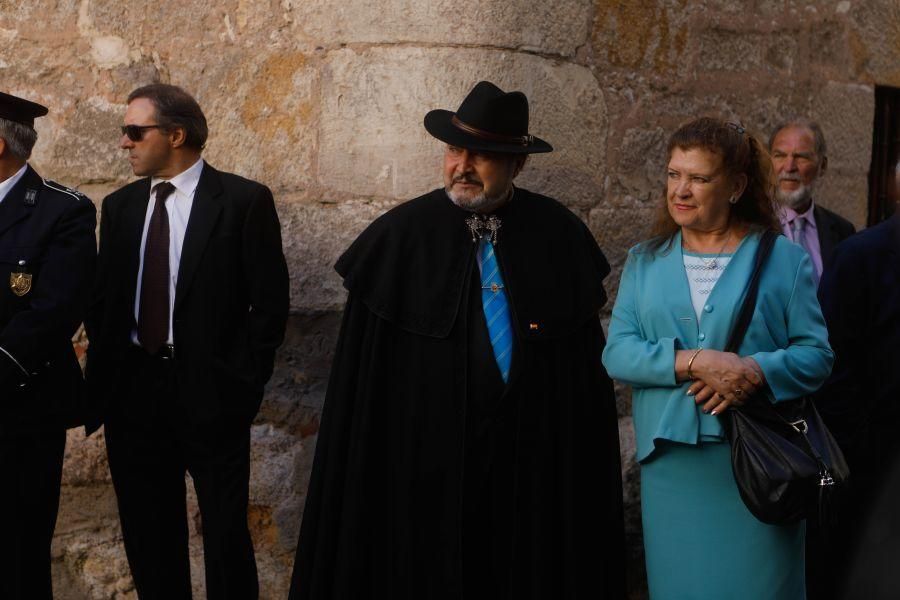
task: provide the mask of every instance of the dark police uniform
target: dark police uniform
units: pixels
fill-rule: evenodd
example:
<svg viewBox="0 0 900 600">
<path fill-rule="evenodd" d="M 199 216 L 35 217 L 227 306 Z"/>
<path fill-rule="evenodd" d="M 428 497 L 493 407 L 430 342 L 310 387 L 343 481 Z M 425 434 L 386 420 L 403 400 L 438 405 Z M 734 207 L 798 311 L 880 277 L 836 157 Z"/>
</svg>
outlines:
<svg viewBox="0 0 900 600">
<path fill-rule="evenodd" d="M 71 341 L 84 316 L 96 261 L 96 211 L 91 201 L 82 194 L 41 178 L 29 165 L 24 174 L 0 201 L 0 483 L 0 514 L 5 519 L 0 550 L 0 598 L 6 600 L 51 598 L 50 549 L 58 508 L 66 428 L 83 422 L 80 405 L 84 380 Z M 20 122 L 15 111 L 2 111 L 10 97 L 0 93 L 0 117 Z"/>
</svg>

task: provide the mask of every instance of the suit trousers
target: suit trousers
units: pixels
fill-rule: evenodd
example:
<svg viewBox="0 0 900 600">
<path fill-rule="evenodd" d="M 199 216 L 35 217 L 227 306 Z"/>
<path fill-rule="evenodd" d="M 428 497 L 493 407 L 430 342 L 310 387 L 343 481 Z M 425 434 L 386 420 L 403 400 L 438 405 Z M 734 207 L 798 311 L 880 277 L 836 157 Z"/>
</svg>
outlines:
<svg viewBox="0 0 900 600">
<path fill-rule="evenodd" d="M 11 435 L 4 434 L 0 439 L 0 471 L 3 475 L 3 485 L 0 494 L 0 512 L 4 517 L 3 540 L 0 544 L 0 598 L 7 600 L 52 600 L 51 565 L 51 543 L 58 513 L 62 469 L 66 437 L 64 429 L 59 431 Z"/>
<path fill-rule="evenodd" d="M 108 459 L 117 499 L 126 553 L 140 600 L 179 600 L 192 598 L 188 544 L 189 539 L 185 475 L 191 475 L 199 506 L 204 555 L 206 596 L 209 600 L 255 600 L 258 596 L 258 580 L 254 552 L 247 521 L 249 493 L 250 435 L 249 422 L 190 424 L 184 416 L 183 402 L 178 393 L 174 359 L 153 358 L 135 346 L 125 361 L 123 381 L 131 381 L 131 392 L 118 408 L 111 410 L 105 422 Z"/>
</svg>

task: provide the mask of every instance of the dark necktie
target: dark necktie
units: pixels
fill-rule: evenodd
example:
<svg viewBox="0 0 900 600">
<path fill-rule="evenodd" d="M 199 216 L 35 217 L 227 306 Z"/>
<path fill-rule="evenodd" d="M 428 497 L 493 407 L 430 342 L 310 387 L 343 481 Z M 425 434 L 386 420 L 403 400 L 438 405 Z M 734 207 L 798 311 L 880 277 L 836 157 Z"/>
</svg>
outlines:
<svg viewBox="0 0 900 600">
<path fill-rule="evenodd" d="M 144 254 L 138 325 L 138 340 L 148 353 L 156 354 L 163 345 L 167 343 L 169 327 L 169 280 L 170 276 L 169 259 L 169 244 L 170 236 L 168 215 L 165 205 L 167 199 L 176 189 L 170 182 L 161 182 L 154 187 L 156 201 L 149 225 Z"/>
</svg>

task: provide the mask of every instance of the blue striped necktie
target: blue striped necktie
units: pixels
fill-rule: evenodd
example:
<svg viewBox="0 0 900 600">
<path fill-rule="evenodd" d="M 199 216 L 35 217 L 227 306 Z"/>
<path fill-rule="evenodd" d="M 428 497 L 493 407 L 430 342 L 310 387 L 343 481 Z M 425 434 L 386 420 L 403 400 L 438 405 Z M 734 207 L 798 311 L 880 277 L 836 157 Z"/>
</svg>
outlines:
<svg viewBox="0 0 900 600">
<path fill-rule="evenodd" d="M 488 235 L 480 239 L 478 251 L 478 262 L 481 275 L 483 308 L 493 352 L 504 383 L 508 382 L 512 356 L 513 339 L 508 301 L 504 287 L 503 280 L 493 246 Z"/>
</svg>

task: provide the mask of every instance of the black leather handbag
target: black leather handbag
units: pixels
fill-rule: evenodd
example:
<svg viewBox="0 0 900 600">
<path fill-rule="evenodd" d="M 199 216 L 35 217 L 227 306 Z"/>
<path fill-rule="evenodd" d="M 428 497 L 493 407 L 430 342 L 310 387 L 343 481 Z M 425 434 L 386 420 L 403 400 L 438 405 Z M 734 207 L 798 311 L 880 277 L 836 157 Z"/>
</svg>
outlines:
<svg viewBox="0 0 900 600">
<path fill-rule="evenodd" d="M 731 446 L 732 468 L 741 497 L 751 513 L 761 521 L 770 524 L 789 524 L 806 518 L 815 519 L 824 524 L 829 519 L 829 510 L 839 489 L 849 476 L 849 470 L 842 452 L 822 420 L 811 398 L 806 398 L 772 403 L 764 392 L 760 391 L 748 398 L 744 405 L 725 411 L 720 418 Z M 755 307 L 761 273 L 778 235 L 767 230 L 763 235 L 756 255 L 754 267 L 743 302 L 725 351 L 737 352 L 749 325 Z"/>
</svg>

